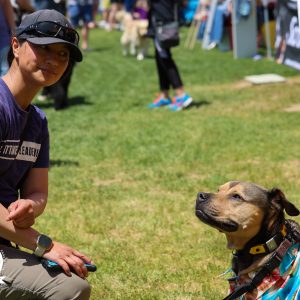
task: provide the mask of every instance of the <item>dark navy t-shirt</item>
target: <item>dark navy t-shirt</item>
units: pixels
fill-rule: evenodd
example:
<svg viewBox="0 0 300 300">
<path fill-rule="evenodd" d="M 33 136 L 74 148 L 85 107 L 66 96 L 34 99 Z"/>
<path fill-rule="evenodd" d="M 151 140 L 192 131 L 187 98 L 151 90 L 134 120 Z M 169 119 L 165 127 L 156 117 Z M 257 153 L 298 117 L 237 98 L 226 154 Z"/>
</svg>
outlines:
<svg viewBox="0 0 300 300">
<path fill-rule="evenodd" d="M 27 174 L 31 168 L 49 168 L 49 135 L 46 116 L 37 106 L 30 105 L 26 111 L 20 108 L 4 81 L 0 77 L 0 203 L 7 207 L 14 201 L 18 199 L 20 188 L 25 179 Z"/>
</svg>

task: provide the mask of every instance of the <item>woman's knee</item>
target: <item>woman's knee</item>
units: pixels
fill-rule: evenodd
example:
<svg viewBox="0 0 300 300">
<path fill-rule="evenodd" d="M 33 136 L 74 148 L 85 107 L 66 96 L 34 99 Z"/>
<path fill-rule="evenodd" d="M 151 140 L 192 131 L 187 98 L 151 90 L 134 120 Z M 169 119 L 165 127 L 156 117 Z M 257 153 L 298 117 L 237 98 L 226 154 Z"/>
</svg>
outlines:
<svg viewBox="0 0 300 300">
<path fill-rule="evenodd" d="M 82 279 L 76 275 L 72 274 L 72 276 L 68 278 L 65 274 L 64 276 L 66 276 L 65 280 L 64 280 L 53 289 L 51 291 L 51 297 L 45 299 L 58 300 L 56 299 L 65 300 L 88 300 L 90 297 L 91 292 L 91 288 L 87 280 Z"/>
<path fill-rule="evenodd" d="M 80 300 L 88 300 L 90 297 L 91 291 L 91 287 L 87 280 L 80 279 L 80 280 L 75 283 L 74 285 L 74 289 L 77 289 L 77 292 L 78 296 L 76 295 L 77 298 L 75 298 L 73 299 Z"/>
</svg>

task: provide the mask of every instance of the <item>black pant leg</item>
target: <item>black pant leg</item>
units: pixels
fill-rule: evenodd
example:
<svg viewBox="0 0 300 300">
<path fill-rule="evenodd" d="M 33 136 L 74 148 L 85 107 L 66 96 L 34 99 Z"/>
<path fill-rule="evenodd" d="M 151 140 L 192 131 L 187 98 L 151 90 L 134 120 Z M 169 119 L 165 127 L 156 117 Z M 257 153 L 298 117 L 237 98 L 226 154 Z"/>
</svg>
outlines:
<svg viewBox="0 0 300 300">
<path fill-rule="evenodd" d="M 179 71 L 174 60 L 173 61 L 172 55 L 170 49 L 158 49 L 156 45 L 155 50 L 155 55 L 158 73 L 159 77 L 159 81 L 161 90 L 168 90 L 171 85 L 173 89 L 179 88 L 183 86 L 183 83 L 180 76 Z"/>
<path fill-rule="evenodd" d="M 160 57 L 157 49 L 155 49 L 155 57 L 157 69 L 159 82 L 160 89 L 161 91 L 165 90 L 169 90 L 170 86 L 170 85 L 167 72 L 166 73 L 166 69 L 162 60 Z"/>
</svg>

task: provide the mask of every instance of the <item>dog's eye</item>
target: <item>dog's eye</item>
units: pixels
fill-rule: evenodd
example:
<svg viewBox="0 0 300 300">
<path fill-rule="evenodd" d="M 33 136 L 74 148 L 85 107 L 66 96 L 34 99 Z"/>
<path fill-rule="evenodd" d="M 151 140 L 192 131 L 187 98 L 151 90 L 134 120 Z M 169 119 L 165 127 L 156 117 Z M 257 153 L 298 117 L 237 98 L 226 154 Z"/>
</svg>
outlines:
<svg viewBox="0 0 300 300">
<path fill-rule="evenodd" d="M 232 197 L 235 199 L 240 200 L 244 199 L 238 194 L 233 194 Z"/>
</svg>

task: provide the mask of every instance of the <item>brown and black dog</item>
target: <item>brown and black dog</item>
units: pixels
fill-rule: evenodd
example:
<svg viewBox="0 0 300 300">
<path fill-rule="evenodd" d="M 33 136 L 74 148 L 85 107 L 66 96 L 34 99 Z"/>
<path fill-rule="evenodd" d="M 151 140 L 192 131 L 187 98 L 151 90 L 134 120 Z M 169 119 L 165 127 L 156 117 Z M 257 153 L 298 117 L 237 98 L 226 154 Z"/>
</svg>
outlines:
<svg viewBox="0 0 300 300">
<path fill-rule="evenodd" d="M 297 216 L 300 212 L 292 203 L 288 201 L 282 191 L 276 188 L 268 190 L 256 184 L 247 182 L 235 181 L 231 181 L 221 186 L 216 193 L 211 193 L 199 192 L 197 196 L 195 208 L 197 217 L 203 222 L 217 229 L 226 235 L 227 241 L 227 248 L 234 250 L 232 262 L 232 269 L 237 276 L 254 272 L 262 268 L 270 259 L 278 247 L 285 239 L 287 235 L 287 231 L 295 233 L 296 239 L 296 243 L 299 242 L 299 225 L 294 221 L 285 219 L 284 211 L 291 216 Z"/>
</svg>

